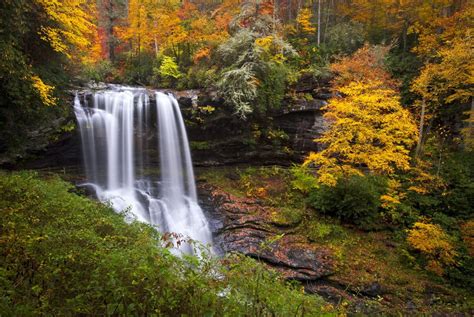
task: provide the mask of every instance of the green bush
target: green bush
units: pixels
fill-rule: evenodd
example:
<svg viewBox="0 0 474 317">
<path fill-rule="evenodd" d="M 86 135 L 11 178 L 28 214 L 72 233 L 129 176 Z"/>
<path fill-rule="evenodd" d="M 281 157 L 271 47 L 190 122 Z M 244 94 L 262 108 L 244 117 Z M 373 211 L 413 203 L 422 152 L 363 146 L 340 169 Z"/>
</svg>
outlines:
<svg viewBox="0 0 474 317">
<path fill-rule="evenodd" d="M 160 87 L 175 87 L 178 80 L 183 77 L 183 74 L 180 72 L 179 67 L 174 58 L 169 56 L 163 55 L 160 59 L 160 67 L 153 67 L 153 75 L 156 82 L 158 82 Z M 157 77 L 160 80 L 156 80 Z"/>
<path fill-rule="evenodd" d="M 89 65 L 85 67 L 82 71 L 82 77 L 87 81 L 92 80 L 98 82 L 111 82 L 115 81 L 118 77 L 118 72 L 114 66 L 111 62 L 107 60 L 103 60 L 93 65 Z"/>
<path fill-rule="evenodd" d="M 150 226 L 136 222 L 127 223 L 124 219 L 124 214 L 117 214 L 111 208 L 73 193 L 76 189 L 55 177 L 43 180 L 33 173 L 24 172 L 11 174 L 0 173 L 0 207 L 2 218 L 0 229 L 0 310 L 4 316 L 31 316 L 42 315 L 65 316 L 85 315 L 158 316 L 298 316 L 307 315 L 320 316 L 323 303 L 318 297 L 305 295 L 299 286 L 286 284 L 278 274 L 265 268 L 254 260 L 238 255 L 231 255 L 222 259 L 217 259 L 204 255 L 199 259 L 192 256 L 176 257 L 163 245 L 169 242 Z"/>
<path fill-rule="evenodd" d="M 382 177 L 370 175 L 368 176 L 353 176 L 339 179 L 335 186 L 322 185 L 309 193 L 309 204 L 321 213 L 330 215 L 338 218 L 345 222 L 352 223 L 360 226 L 365 229 L 374 229 L 377 225 L 376 221 L 379 220 L 379 209 L 381 205 L 380 196 L 386 192 L 386 179 Z"/>
<path fill-rule="evenodd" d="M 143 53 L 143 52 L 138 55 L 129 54 L 126 56 L 121 56 L 122 62 L 125 66 L 123 73 L 122 80 L 126 82 L 124 83 L 136 85 L 137 84 L 142 85 L 146 85 L 152 82 L 154 77 L 153 68 L 156 67 L 158 62 L 155 55 L 150 53 Z"/>
<path fill-rule="evenodd" d="M 290 171 L 293 178 L 291 182 L 292 188 L 306 194 L 313 190 L 314 190 L 318 187 L 317 180 L 315 176 L 307 166 L 303 165 L 293 165 Z"/>
<path fill-rule="evenodd" d="M 221 61 L 223 70 L 220 75 L 216 85 L 218 93 L 225 101 L 227 105 L 233 107 L 237 115 L 244 119 L 257 110 L 257 114 L 263 117 L 266 112 L 279 107 L 285 92 L 287 79 L 290 73 L 287 59 L 293 59 L 297 54 L 291 45 L 275 34 L 257 32 L 256 29 L 243 28 L 236 32 L 225 42 L 219 46 L 217 58 Z"/>
<path fill-rule="evenodd" d="M 340 54 L 344 55 L 348 55 L 354 52 L 363 45 L 364 41 L 364 36 L 363 25 L 356 22 L 343 22 L 335 25 L 329 28 L 326 36 L 328 40 L 326 46 L 327 54 L 330 56 Z"/>
<path fill-rule="evenodd" d="M 305 230 L 305 234 L 310 241 L 314 241 L 318 242 L 325 241 L 335 238 L 341 239 L 342 238 L 347 238 L 347 234 L 341 225 L 334 224 L 327 222 L 320 221 L 320 219 L 316 220 L 310 221 L 306 224 Z"/>
<path fill-rule="evenodd" d="M 263 115 L 268 110 L 275 110 L 280 108 L 283 99 L 285 95 L 286 85 L 289 70 L 287 65 L 275 63 L 268 63 L 265 68 L 264 73 L 260 75 L 262 79 L 258 87 L 256 99 L 256 109 Z"/>
<path fill-rule="evenodd" d="M 213 87 L 216 83 L 218 78 L 216 73 L 217 69 L 214 67 L 209 67 L 209 65 L 203 65 L 199 64 L 194 66 L 189 69 L 186 76 L 183 81 L 184 81 L 183 86 L 184 86 L 190 89 Z"/>
<path fill-rule="evenodd" d="M 443 165 L 440 174 L 446 184 L 445 192 L 441 196 L 441 207 L 444 212 L 451 216 L 456 216 L 464 218 L 470 218 L 474 213 L 474 156 L 472 152 L 460 152 L 449 155 L 442 163 Z"/>
<path fill-rule="evenodd" d="M 431 217 L 436 213 L 444 214 L 451 217 L 463 219 L 469 219 L 474 213 L 474 156 L 468 152 L 456 152 L 444 156 L 440 161 L 436 160 L 430 170 L 424 171 L 435 177 L 437 183 L 428 184 L 421 184 L 429 187 L 426 192 L 408 191 L 405 203 L 406 204 L 419 211 L 421 215 Z M 406 180 L 407 184 L 411 185 L 410 180 Z M 414 186 L 420 186 L 415 183 Z"/>
</svg>

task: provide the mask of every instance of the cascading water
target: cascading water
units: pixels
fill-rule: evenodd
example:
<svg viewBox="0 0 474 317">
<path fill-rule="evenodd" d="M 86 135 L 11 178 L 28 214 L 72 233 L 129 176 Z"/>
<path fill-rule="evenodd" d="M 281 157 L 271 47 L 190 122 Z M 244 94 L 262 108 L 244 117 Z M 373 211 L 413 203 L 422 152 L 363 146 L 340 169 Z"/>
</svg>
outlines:
<svg viewBox="0 0 474 317">
<path fill-rule="evenodd" d="M 212 240 L 207 220 L 197 202 L 194 175 L 186 131 L 178 103 L 174 97 L 155 91 L 156 105 L 152 107 L 147 91 L 143 89 L 118 86 L 113 85 L 111 89 L 93 93 L 92 106 L 87 103 L 86 98 L 81 102 L 77 95 L 75 99 L 74 107 L 80 131 L 85 169 L 88 183 L 84 184 L 93 187 L 100 201 L 109 201 L 115 210 L 120 211 L 129 208 L 130 213 L 138 220 L 157 226 L 162 232 L 174 232 L 205 244 L 211 244 Z M 193 250 L 189 244 L 185 244 L 179 249 L 190 254 Z M 154 177 L 150 169 L 157 167 L 159 162 L 159 177 Z"/>
</svg>

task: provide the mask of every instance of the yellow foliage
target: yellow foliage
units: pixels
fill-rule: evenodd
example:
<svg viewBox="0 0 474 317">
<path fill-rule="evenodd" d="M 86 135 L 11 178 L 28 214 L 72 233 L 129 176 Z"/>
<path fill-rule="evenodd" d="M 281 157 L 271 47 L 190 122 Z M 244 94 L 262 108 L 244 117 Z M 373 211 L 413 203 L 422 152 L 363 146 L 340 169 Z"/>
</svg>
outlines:
<svg viewBox="0 0 474 317">
<path fill-rule="evenodd" d="M 380 197 L 380 198 L 382 202 L 382 207 L 388 209 L 390 208 L 391 209 L 393 205 L 397 205 L 401 203 L 400 202 L 399 198 L 386 194 L 385 194 Z"/>
<path fill-rule="evenodd" d="M 415 21 L 423 25 L 443 16 L 444 10 L 453 4 L 454 0 L 432 0 L 428 1 L 414 0 L 352 0 L 350 1 L 342 1 L 339 8 L 343 14 L 350 16 L 352 20 L 360 22 L 365 25 L 366 31 L 381 29 L 390 31 L 394 34 L 400 34 L 415 27 Z"/>
<path fill-rule="evenodd" d="M 268 36 L 255 39 L 255 45 L 260 49 L 261 53 L 261 58 L 262 58 L 268 61 L 272 61 L 278 64 L 281 64 L 287 60 L 286 56 L 282 53 L 284 48 L 281 46 L 281 42 L 272 35 Z"/>
<path fill-rule="evenodd" d="M 429 171 L 433 169 L 432 163 L 428 160 L 421 160 L 417 159 L 413 165 L 410 171 L 411 176 L 410 178 L 410 182 L 412 185 L 407 190 L 421 194 L 427 194 L 431 192 L 444 191 L 445 189 L 445 184 L 443 179 L 439 176 L 430 173 Z"/>
<path fill-rule="evenodd" d="M 474 6 L 465 4 L 454 14 L 446 16 L 439 9 L 440 6 L 448 6 L 451 0 L 435 0 L 438 2 L 438 12 L 427 13 L 423 18 L 419 19 L 409 28 L 409 32 L 418 34 L 418 45 L 412 50 L 422 57 L 429 59 L 436 59 L 439 51 L 444 47 L 449 47 L 452 41 L 458 38 L 464 38 L 470 33 L 472 34 L 474 11 Z M 425 11 L 430 11 L 426 7 Z"/>
<path fill-rule="evenodd" d="M 450 238 L 439 225 L 421 222 L 416 222 L 413 227 L 414 228 L 408 230 L 407 243 L 414 249 L 420 252 L 428 261 L 426 269 L 431 271 L 439 275 L 444 275 L 444 267 L 452 266 L 456 265 L 456 258 L 458 254 L 455 250 Z"/>
<path fill-rule="evenodd" d="M 467 38 L 460 38 L 450 42 L 448 46 L 441 48 L 438 53 L 440 63 L 428 63 L 422 69 L 419 76 L 415 79 L 412 85 L 412 91 L 416 92 L 425 100 L 429 103 L 436 105 L 443 103 L 450 103 L 454 101 L 465 102 L 474 95 L 474 65 L 472 62 L 474 59 L 474 44 L 472 36 L 474 36 L 474 29 L 473 34 Z"/>
<path fill-rule="evenodd" d="M 35 88 L 43 103 L 44 104 L 48 106 L 52 106 L 56 105 L 57 99 L 52 96 L 53 90 L 54 92 L 54 87 L 46 84 L 41 80 L 41 78 L 35 75 L 36 76 L 31 76 L 31 80 L 33 81 L 33 87 Z"/>
<path fill-rule="evenodd" d="M 381 203 L 382 208 L 389 211 L 395 211 L 403 198 L 405 198 L 405 194 L 401 189 L 401 183 L 398 181 L 394 179 L 389 179 L 387 185 L 387 193 L 383 195 L 380 197 Z"/>
<path fill-rule="evenodd" d="M 302 32 L 307 33 L 313 33 L 317 30 L 316 29 L 311 22 L 312 14 L 311 10 L 307 8 L 304 8 L 299 11 L 296 21 L 297 21 L 298 26 Z"/>
<path fill-rule="evenodd" d="M 271 48 L 273 41 L 273 37 L 272 35 L 261 38 L 257 38 L 254 43 L 265 51 L 269 51 Z"/>
<path fill-rule="evenodd" d="M 55 51 L 62 53 L 71 58 L 76 48 L 79 51 L 85 51 L 90 45 L 90 35 L 94 33 L 95 28 L 94 24 L 90 21 L 90 17 L 83 7 L 87 4 L 87 0 L 33 0 L 43 8 L 49 19 L 55 23 L 55 26 L 48 25 L 40 27 L 40 33 L 43 40 L 47 41 Z"/>
<path fill-rule="evenodd" d="M 130 0 L 128 6 L 129 12 L 127 20 L 127 25 L 117 30 L 120 38 L 125 41 L 131 43 L 136 52 L 147 51 L 159 52 L 170 51 L 178 61 L 183 51 L 189 52 L 195 62 L 210 56 L 212 50 L 228 37 L 227 25 L 231 18 L 231 14 L 238 8 L 238 2 L 234 0 L 226 0 L 212 12 L 206 12 L 199 10 L 193 2 L 173 0 L 169 1 L 153 0 Z"/>
<path fill-rule="evenodd" d="M 474 6 L 466 4 L 460 11 L 450 16 L 433 17 L 421 23 L 417 23 L 410 29 L 418 35 L 418 44 L 413 50 L 426 61 L 418 76 L 412 83 L 411 90 L 420 96 L 419 104 L 426 105 L 427 116 L 437 112 L 440 106 L 456 102 L 463 103 L 473 99 L 474 93 L 474 51 Z M 471 115 L 463 132 L 466 149 L 474 148 L 473 117 Z"/>
<path fill-rule="evenodd" d="M 266 188 L 262 187 L 258 187 L 260 188 L 257 188 L 255 192 L 255 196 L 260 197 L 258 198 L 263 198 L 267 197 L 267 192 Z"/>
<path fill-rule="evenodd" d="M 326 144 L 325 148 L 317 153 L 311 153 L 307 158 L 304 164 L 313 164 L 319 167 L 318 181 L 333 186 L 340 175 L 362 174 L 362 169 L 367 168 L 371 171 L 382 174 L 392 174 L 398 169 L 405 170 L 409 169 L 409 152 L 417 137 L 417 129 L 411 114 L 401 106 L 397 92 L 389 88 L 384 88 L 381 82 L 376 81 L 367 83 L 353 82 L 339 89 L 342 95 L 331 99 L 328 105 L 323 108 L 325 112 L 324 117 L 330 125 L 328 130 L 316 141 Z"/>
<path fill-rule="evenodd" d="M 426 188 L 418 186 L 410 186 L 407 190 L 415 192 L 419 194 L 424 194 L 428 193 L 428 190 Z"/>
</svg>

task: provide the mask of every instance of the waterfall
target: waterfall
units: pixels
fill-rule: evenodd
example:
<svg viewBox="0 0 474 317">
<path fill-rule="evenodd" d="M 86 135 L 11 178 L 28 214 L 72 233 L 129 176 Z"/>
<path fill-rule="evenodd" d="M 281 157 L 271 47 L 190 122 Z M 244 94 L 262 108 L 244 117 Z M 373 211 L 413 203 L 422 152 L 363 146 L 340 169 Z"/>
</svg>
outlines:
<svg viewBox="0 0 474 317">
<path fill-rule="evenodd" d="M 110 89 L 93 93 L 93 104 L 89 105 L 86 98 L 82 102 L 76 94 L 74 108 L 81 136 L 83 158 L 87 180 L 84 185 L 93 188 L 99 200 L 109 203 L 118 212 L 128 209 L 130 217 L 157 227 L 162 232 L 173 232 L 205 244 L 211 244 L 212 240 L 208 223 L 198 204 L 191 156 L 185 127 L 177 100 L 173 96 L 155 91 L 156 107 L 151 106 L 148 92 L 144 89 L 112 85 Z M 192 253 L 192 247 L 187 243 L 183 243 L 180 248 L 181 252 Z"/>
</svg>

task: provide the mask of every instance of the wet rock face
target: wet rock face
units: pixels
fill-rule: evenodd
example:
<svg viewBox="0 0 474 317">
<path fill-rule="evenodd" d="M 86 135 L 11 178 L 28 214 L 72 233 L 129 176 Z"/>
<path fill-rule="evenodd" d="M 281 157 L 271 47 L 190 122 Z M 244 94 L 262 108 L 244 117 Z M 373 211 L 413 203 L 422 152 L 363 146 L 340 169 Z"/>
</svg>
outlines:
<svg viewBox="0 0 474 317">
<path fill-rule="evenodd" d="M 334 262 L 331 252 L 326 248 L 308 243 L 304 237 L 290 233 L 285 233 L 284 229 L 278 227 L 271 219 L 271 207 L 262 206 L 256 199 L 237 197 L 206 184 L 202 184 L 198 187 L 202 198 L 201 205 L 212 213 L 213 219 L 219 219 L 219 224 L 213 228 L 217 248 L 224 252 L 238 252 L 262 261 L 271 267 L 281 272 L 286 278 L 304 281 L 314 281 L 334 273 Z"/>
<path fill-rule="evenodd" d="M 300 161 L 311 151 L 316 151 L 320 150 L 320 145 L 314 142 L 315 138 L 319 137 L 326 127 L 321 108 L 326 105 L 328 95 L 320 94 L 315 98 L 310 100 L 302 99 L 284 101 L 280 109 L 274 111 L 269 115 L 273 118 L 270 122 L 260 123 L 250 120 L 246 121 L 236 117 L 231 109 L 223 104 L 224 101 L 219 99 L 210 92 L 199 92 L 193 99 L 187 95 L 182 93 L 179 100 L 183 114 L 187 122 L 187 128 L 192 148 L 194 164 L 202 166 L 223 165 L 241 163 L 266 164 L 286 164 L 290 161 Z M 210 105 L 215 109 L 212 113 L 200 114 L 200 107 Z M 193 143 L 206 144 L 203 148 L 193 147 Z M 196 125 L 196 117 L 202 121 Z M 281 138 L 275 137 L 275 134 L 280 134 Z"/>
<path fill-rule="evenodd" d="M 321 108 L 326 104 L 328 96 L 324 93 L 318 93 L 314 99 L 285 100 L 280 109 L 271 113 L 272 121 L 259 123 L 251 120 L 246 121 L 236 117 L 231 109 L 224 105 L 224 101 L 218 98 L 214 91 L 194 90 L 178 91 L 164 90 L 162 92 L 174 94 L 179 102 L 189 137 L 194 164 L 198 166 L 207 166 L 237 164 L 271 164 L 286 165 L 293 161 L 302 161 L 309 151 L 316 151 L 320 150 L 320 145 L 314 142 L 315 138 L 319 137 L 326 127 Z M 37 149 L 30 148 L 32 158 L 24 167 L 31 168 L 62 167 L 81 166 L 81 154 L 79 133 L 77 127 L 75 131 L 64 133 L 56 141 Z M 84 102 L 92 104 L 94 88 L 84 90 L 79 92 L 79 97 Z M 155 93 L 151 90 L 149 94 L 151 103 L 155 102 Z M 72 93 L 69 100 L 72 106 L 74 96 Z M 70 121 L 74 122 L 72 111 Z M 202 110 L 212 108 L 212 111 Z"/>
</svg>

